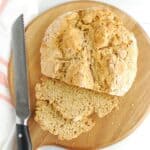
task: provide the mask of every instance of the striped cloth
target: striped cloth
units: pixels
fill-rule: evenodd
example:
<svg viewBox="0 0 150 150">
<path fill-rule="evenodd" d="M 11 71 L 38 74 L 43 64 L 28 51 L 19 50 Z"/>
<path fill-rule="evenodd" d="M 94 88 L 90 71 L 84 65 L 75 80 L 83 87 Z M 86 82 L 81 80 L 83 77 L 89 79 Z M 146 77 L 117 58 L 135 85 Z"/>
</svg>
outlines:
<svg viewBox="0 0 150 150">
<path fill-rule="evenodd" d="M 7 32 L 5 32 L 5 27 L 3 21 L 4 20 L 0 17 L 0 41 L 1 41 L 0 48 L 0 111 L 1 109 L 0 116 L 0 123 L 1 121 L 0 128 L 0 149 L 5 150 L 10 149 L 10 150 L 15 146 L 14 144 L 15 142 L 11 139 L 14 139 L 15 123 L 15 116 L 14 105 L 10 97 L 9 93 L 7 75 L 8 77 L 8 62 L 10 50 L 8 49 L 10 49 L 8 45 L 9 43 L 7 39 Z M 0 6 L 0 15 L 1 17 L 4 11 L 4 9 L 8 2 L 7 0 L 4 1 L 1 1 Z M 11 124 L 11 129 L 10 127 Z"/>
</svg>

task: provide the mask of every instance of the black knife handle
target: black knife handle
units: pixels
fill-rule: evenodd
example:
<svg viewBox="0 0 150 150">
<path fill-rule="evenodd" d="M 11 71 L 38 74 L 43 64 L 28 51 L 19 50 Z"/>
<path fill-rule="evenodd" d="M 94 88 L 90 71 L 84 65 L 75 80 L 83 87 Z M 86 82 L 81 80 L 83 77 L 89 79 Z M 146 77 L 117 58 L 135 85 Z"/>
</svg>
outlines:
<svg viewBox="0 0 150 150">
<path fill-rule="evenodd" d="M 16 150 L 32 150 L 31 140 L 30 137 L 29 133 L 28 126 L 23 125 L 19 124 L 16 125 L 17 131 L 17 141 L 18 149 Z"/>
</svg>

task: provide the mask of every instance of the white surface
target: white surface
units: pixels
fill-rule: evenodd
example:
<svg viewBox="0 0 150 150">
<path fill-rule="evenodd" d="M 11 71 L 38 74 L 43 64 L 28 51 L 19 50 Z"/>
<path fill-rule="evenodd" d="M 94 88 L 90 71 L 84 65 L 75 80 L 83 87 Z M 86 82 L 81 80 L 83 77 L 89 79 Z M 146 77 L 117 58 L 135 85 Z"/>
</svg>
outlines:
<svg viewBox="0 0 150 150">
<path fill-rule="evenodd" d="M 131 16 L 137 20 L 141 26 L 142 26 L 149 36 L 150 36 L 150 1 L 146 0 L 102 0 L 100 1 L 105 2 L 114 5 L 128 13 Z M 146 118 L 138 128 L 129 136 L 120 142 L 109 147 L 102 150 L 104 150 L 145 150 L 149 150 L 150 148 L 150 116 L 149 114 Z M 44 2 L 43 4 L 43 0 L 39 0 L 41 3 L 40 7 L 40 11 L 43 11 L 52 6 L 54 6 L 57 4 L 58 4 L 69 1 L 71 0 L 44 0 Z M 48 148 L 44 147 L 46 148 L 42 148 L 42 150 L 51 150 L 47 147 Z M 54 149 L 54 148 L 55 147 L 51 148 Z"/>
</svg>

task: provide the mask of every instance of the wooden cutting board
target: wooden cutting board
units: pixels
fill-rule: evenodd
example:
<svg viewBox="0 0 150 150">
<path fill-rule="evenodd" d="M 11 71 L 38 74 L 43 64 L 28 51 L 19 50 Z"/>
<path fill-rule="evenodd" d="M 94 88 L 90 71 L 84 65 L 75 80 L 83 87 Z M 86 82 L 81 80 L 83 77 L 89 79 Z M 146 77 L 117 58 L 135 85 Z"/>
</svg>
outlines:
<svg viewBox="0 0 150 150">
<path fill-rule="evenodd" d="M 83 1 L 77 1 L 75 2 L 67 3 L 54 8 L 50 9 L 36 18 L 30 23 L 26 29 L 26 40 L 28 61 L 28 65 L 30 88 L 31 112 L 31 117 L 29 121 L 29 127 L 33 146 L 33 150 L 40 146 L 50 144 L 62 145 L 62 146 L 76 149 L 93 149 L 98 147 L 101 148 L 117 142 L 119 141 L 131 133 L 137 126 L 141 121 L 147 112 L 150 105 L 150 41 L 146 34 L 143 30 L 133 19 L 123 12 L 116 8 L 109 5 L 97 2 Z M 34 120 L 35 99 L 35 95 L 34 88 L 35 84 L 40 81 L 41 74 L 40 69 L 40 55 L 39 51 L 42 39 L 45 31 L 49 24 L 58 16 L 68 11 L 81 8 L 92 7 L 92 6 L 101 7 L 108 7 L 120 16 L 127 28 L 133 32 L 136 36 L 138 44 L 139 49 L 138 68 L 137 76 L 135 81 L 132 87 L 129 91 L 124 97 L 120 98 L 121 101 L 119 106 L 119 110 L 115 110 L 104 118 L 100 119 L 96 118 L 96 125 L 90 132 L 82 134 L 77 138 L 73 140 L 69 141 L 62 141 L 58 140 L 56 136 L 54 136 L 47 132 L 42 130 Z M 10 88 L 13 96 L 13 74 L 12 59 L 10 59 L 9 70 L 9 78 Z"/>
</svg>

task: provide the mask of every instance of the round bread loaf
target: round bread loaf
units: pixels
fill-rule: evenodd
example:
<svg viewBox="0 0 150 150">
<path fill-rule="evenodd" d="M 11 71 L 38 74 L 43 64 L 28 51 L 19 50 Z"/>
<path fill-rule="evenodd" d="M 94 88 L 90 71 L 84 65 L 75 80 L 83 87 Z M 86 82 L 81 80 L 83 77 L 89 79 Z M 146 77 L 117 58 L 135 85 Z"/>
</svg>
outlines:
<svg viewBox="0 0 150 150">
<path fill-rule="evenodd" d="M 68 84 L 75 85 L 81 88 L 85 88 L 113 95 L 122 96 L 128 91 L 132 84 L 135 78 L 137 70 L 137 64 L 138 50 L 136 40 L 132 32 L 128 31 L 124 25 L 119 17 L 111 11 L 107 9 L 95 8 L 87 8 L 89 9 L 78 10 L 66 13 L 59 17 L 51 24 L 49 26 L 45 33 L 41 46 L 40 50 L 41 54 L 41 70 L 42 74 L 52 78 L 55 78 L 65 82 Z"/>
</svg>

